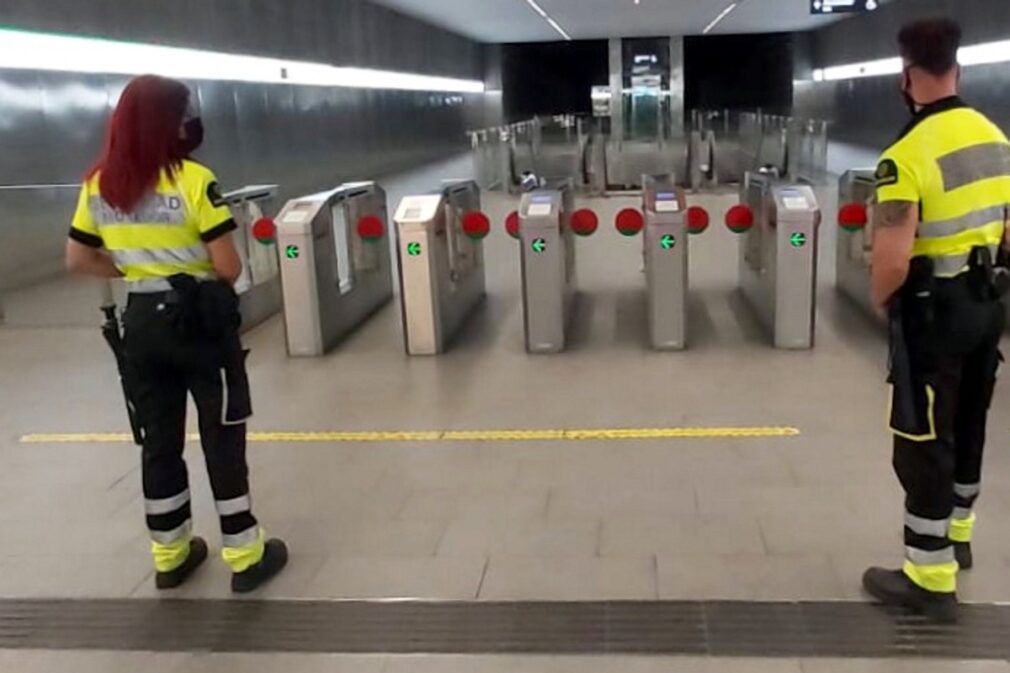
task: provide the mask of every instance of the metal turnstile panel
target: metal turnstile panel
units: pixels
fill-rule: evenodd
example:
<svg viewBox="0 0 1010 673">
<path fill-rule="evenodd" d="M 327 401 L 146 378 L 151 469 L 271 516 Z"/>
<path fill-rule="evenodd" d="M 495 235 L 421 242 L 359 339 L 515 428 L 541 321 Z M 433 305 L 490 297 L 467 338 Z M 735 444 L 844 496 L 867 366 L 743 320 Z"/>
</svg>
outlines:
<svg viewBox="0 0 1010 673">
<path fill-rule="evenodd" d="M 755 222 L 740 244 L 740 284 L 742 292 L 766 327 L 772 332 L 775 347 L 783 349 L 808 349 L 814 346 L 816 303 L 816 266 L 819 228 L 821 216 L 817 199 L 811 187 L 784 182 L 772 176 L 748 172 L 742 187 L 742 201 L 754 212 Z"/>
<path fill-rule="evenodd" d="M 252 329 L 282 310 L 281 284 L 275 242 L 263 243 L 256 241 L 251 234 L 253 225 L 262 217 L 273 215 L 273 203 L 278 191 L 277 185 L 252 185 L 224 194 L 223 198 L 230 209 L 237 226 L 235 237 L 236 248 L 242 263 L 242 272 L 235 284 L 235 290 L 239 296 L 243 330 Z"/>
<path fill-rule="evenodd" d="M 646 268 L 648 313 L 650 341 L 653 348 L 660 350 L 679 350 L 687 347 L 688 233 L 686 223 L 686 203 L 684 191 L 676 186 L 672 178 L 643 176 L 643 211 L 645 215 L 644 242 L 644 253 Z"/>
<path fill-rule="evenodd" d="M 542 189 L 524 195 L 519 209 L 522 283 L 526 350 L 532 353 L 549 353 L 564 350 L 566 343 L 566 332 L 574 298 L 575 266 L 574 236 L 570 224 L 574 203 L 574 197 L 570 186 L 555 190 Z"/>
<path fill-rule="evenodd" d="M 820 209 L 813 189 L 805 185 L 775 186 L 772 191 L 776 233 L 775 343 L 776 347 L 786 349 L 808 349 L 813 347 L 815 338 L 816 291 L 816 270 Z"/>
<path fill-rule="evenodd" d="M 403 327 L 406 349 L 409 355 L 432 355 L 444 352 L 448 342 L 485 295 L 485 274 L 482 242 L 469 238 L 463 230 L 462 221 L 467 213 L 481 211 L 480 188 L 472 181 L 449 181 L 436 194 L 406 197 L 401 202 L 394 217 L 397 227 Z"/>
<path fill-rule="evenodd" d="M 854 231 L 848 231 L 840 227 L 837 229 L 838 240 L 836 252 L 836 286 L 839 291 L 863 308 L 871 315 L 876 315 L 871 302 L 870 263 L 873 235 L 872 222 L 868 222 L 864 228 Z M 849 170 L 839 180 L 839 206 L 850 203 L 869 204 L 875 193 L 875 170 L 871 168 Z"/>
<path fill-rule="evenodd" d="M 359 236 L 355 226 L 365 217 L 377 217 L 384 225 L 388 221 L 385 192 L 375 183 L 350 183 L 333 190 L 291 200 L 277 218 L 278 240 L 288 353 L 296 357 L 322 356 L 392 297 L 391 259 L 389 248 L 384 241 L 367 242 Z"/>
</svg>

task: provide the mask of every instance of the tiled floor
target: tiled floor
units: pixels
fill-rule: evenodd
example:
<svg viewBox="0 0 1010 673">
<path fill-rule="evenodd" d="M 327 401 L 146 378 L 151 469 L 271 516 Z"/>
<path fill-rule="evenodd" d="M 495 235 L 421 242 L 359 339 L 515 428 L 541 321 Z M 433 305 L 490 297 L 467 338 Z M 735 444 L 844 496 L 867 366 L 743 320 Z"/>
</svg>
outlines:
<svg viewBox="0 0 1010 673">
<path fill-rule="evenodd" d="M 817 349 L 811 352 L 775 352 L 734 293 L 738 241 L 717 223 L 733 195 L 697 198 L 713 213 L 713 228 L 692 240 L 691 351 L 657 354 L 645 349 L 640 241 L 621 238 L 609 225 L 614 213 L 633 199 L 592 200 L 604 223 L 596 237 L 578 242 L 582 301 L 570 352 L 549 358 L 524 354 L 516 245 L 497 227 L 486 244 L 489 300 L 448 354 L 434 359 L 403 356 L 397 307 L 391 304 L 327 358 L 289 361 L 284 352 L 282 323 L 276 319 L 248 334 L 257 430 L 336 430 L 791 425 L 803 431 L 795 438 L 492 444 L 255 444 L 250 449 L 256 510 L 271 532 L 286 537 L 292 548 L 292 567 L 262 596 L 291 598 L 408 597 L 465 599 L 612 598 L 859 599 L 858 578 L 866 564 L 900 560 L 901 493 L 889 469 L 888 440 L 882 425 L 884 345 L 879 328 L 833 295 L 833 227 L 825 223 Z M 34 329 L 0 328 L 0 596 L 151 596 L 135 447 L 120 445 L 23 445 L 22 433 L 123 431 L 125 423 L 118 383 L 106 348 L 95 328 Z M 1007 387 L 1000 383 L 995 401 L 976 569 L 962 581 L 962 597 L 971 601 L 1010 601 L 1010 456 L 1001 448 L 1010 426 Z M 285 670 L 380 670 L 467 669 L 461 660 L 295 659 L 309 668 L 290 667 L 278 658 Z M 198 527 L 217 546 L 212 504 L 197 446 L 190 449 Z M 462 159 L 390 183 L 390 198 L 470 170 Z M 227 596 L 227 573 L 215 563 L 177 594 L 188 597 Z M 763 662 L 771 671 L 903 671 L 854 662 Z M 736 670 L 698 662 L 641 660 L 628 670 Z M 502 195 L 489 195 L 485 206 L 497 224 L 514 205 Z M 216 670 L 216 658 L 162 659 L 187 670 Z M 509 670 L 569 670 L 567 660 L 538 660 Z M 1004 665 L 934 670 L 1005 671 Z M 105 670 L 97 653 L 80 659 Z"/>
</svg>

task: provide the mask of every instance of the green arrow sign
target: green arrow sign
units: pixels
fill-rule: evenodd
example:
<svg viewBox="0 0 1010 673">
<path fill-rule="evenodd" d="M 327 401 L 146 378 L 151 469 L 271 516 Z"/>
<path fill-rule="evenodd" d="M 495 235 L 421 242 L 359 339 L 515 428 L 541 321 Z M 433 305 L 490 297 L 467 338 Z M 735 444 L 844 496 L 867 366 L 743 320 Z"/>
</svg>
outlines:
<svg viewBox="0 0 1010 673">
<path fill-rule="evenodd" d="M 796 232 L 791 235 L 790 242 L 792 246 L 796 248 L 800 248 L 805 246 L 807 242 L 807 238 L 806 234 L 800 232 Z"/>
<path fill-rule="evenodd" d="M 300 256 L 300 250 L 299 246 L 295 245 L 288 245 L 285 249 L 285 255 L 287 259 L 292 260 L 298 259 Z"/>
<path fill-rule="evenodd" d="M 544 238 L 535 238 L 531 245 L 533 251 L 539 254 L 544 252 L 548 246 Z"/>
<path fill-rule="evenodd" d="M 660 238 L 660 247 L 665 250 L 669 250 L 673 249 L 676 245 L 676 238 L 672 235 L 668 234 L 664 235 Z"/>
<path fill-rule="evenodd" d="M 420 256 L 422 251 L 422 247 L 421 243 L 417 242 L 409 242 L 406 247 L 407 252 L 408 256 Z"/>
</svg>

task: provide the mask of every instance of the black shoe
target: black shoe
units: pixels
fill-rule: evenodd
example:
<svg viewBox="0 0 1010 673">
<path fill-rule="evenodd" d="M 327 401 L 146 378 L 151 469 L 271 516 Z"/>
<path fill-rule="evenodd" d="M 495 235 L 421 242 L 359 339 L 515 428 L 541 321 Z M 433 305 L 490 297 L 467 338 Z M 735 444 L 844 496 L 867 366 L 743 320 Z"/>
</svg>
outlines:
<svg viewBox="0 0 1010 673">
<path fill-rule="evenodd" d="M 970 542 L 955 542 L 954 547 L 955 557 L 961 570 L 970 570 L 973 566 L 973 556 L 972 547 Z"/>
<path fill-rule="evenodd" d="M 232 591 L 236 593 L 249 593 L 259 588 L 275 576 L 286 566 L 288 559 L 288 551 L 284 541 L 277 539 L 270 539 L 265 542 L 265 548 L 263 557 L 259 563 L 242 572 L 232 574 Z"/>
<path fill-rule="evenodd" d="M 193 537 L 190 543 L 190 550 L 188 556 L 181 566 L 169 572 L 157 572 L 155 577 L 156 587 L 160 590 L 174 589 L 182 585 L 192 574 L 208 558 L 208 548 L 206 543 L 201 537 Z"/>
<path fill-rule="evenodd" d="M 901 570 L 888 570 L 880 568 L 870 568 L 863 576 L 863 586 L 868 593 L 885 605 L 902 607 L 923 615 L 933 622 L 945 624 L 955 623 L 958 618 L 958 603 L 955 593 L 945 594 L 928 591 L 918 586 Z"/>
</svg>

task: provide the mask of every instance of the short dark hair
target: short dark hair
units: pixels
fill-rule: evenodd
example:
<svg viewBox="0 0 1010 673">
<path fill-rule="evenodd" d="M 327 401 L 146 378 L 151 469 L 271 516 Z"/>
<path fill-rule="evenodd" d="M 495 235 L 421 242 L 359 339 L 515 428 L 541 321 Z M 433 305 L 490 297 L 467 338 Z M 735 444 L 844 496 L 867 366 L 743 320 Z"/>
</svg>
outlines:
<svg viewBox="0 0 1010 673">
<path fill-rule="evenodd" d="M 957 53 L 960 47 L 962 38 L 962 30 L 956 22 L 948 18 L 940 17 L 915 21 L 903 27 L 898 36 L 902 56 L 913 64 L 937 76 L 944 75 L 957 65 Z"/>
</svg>

